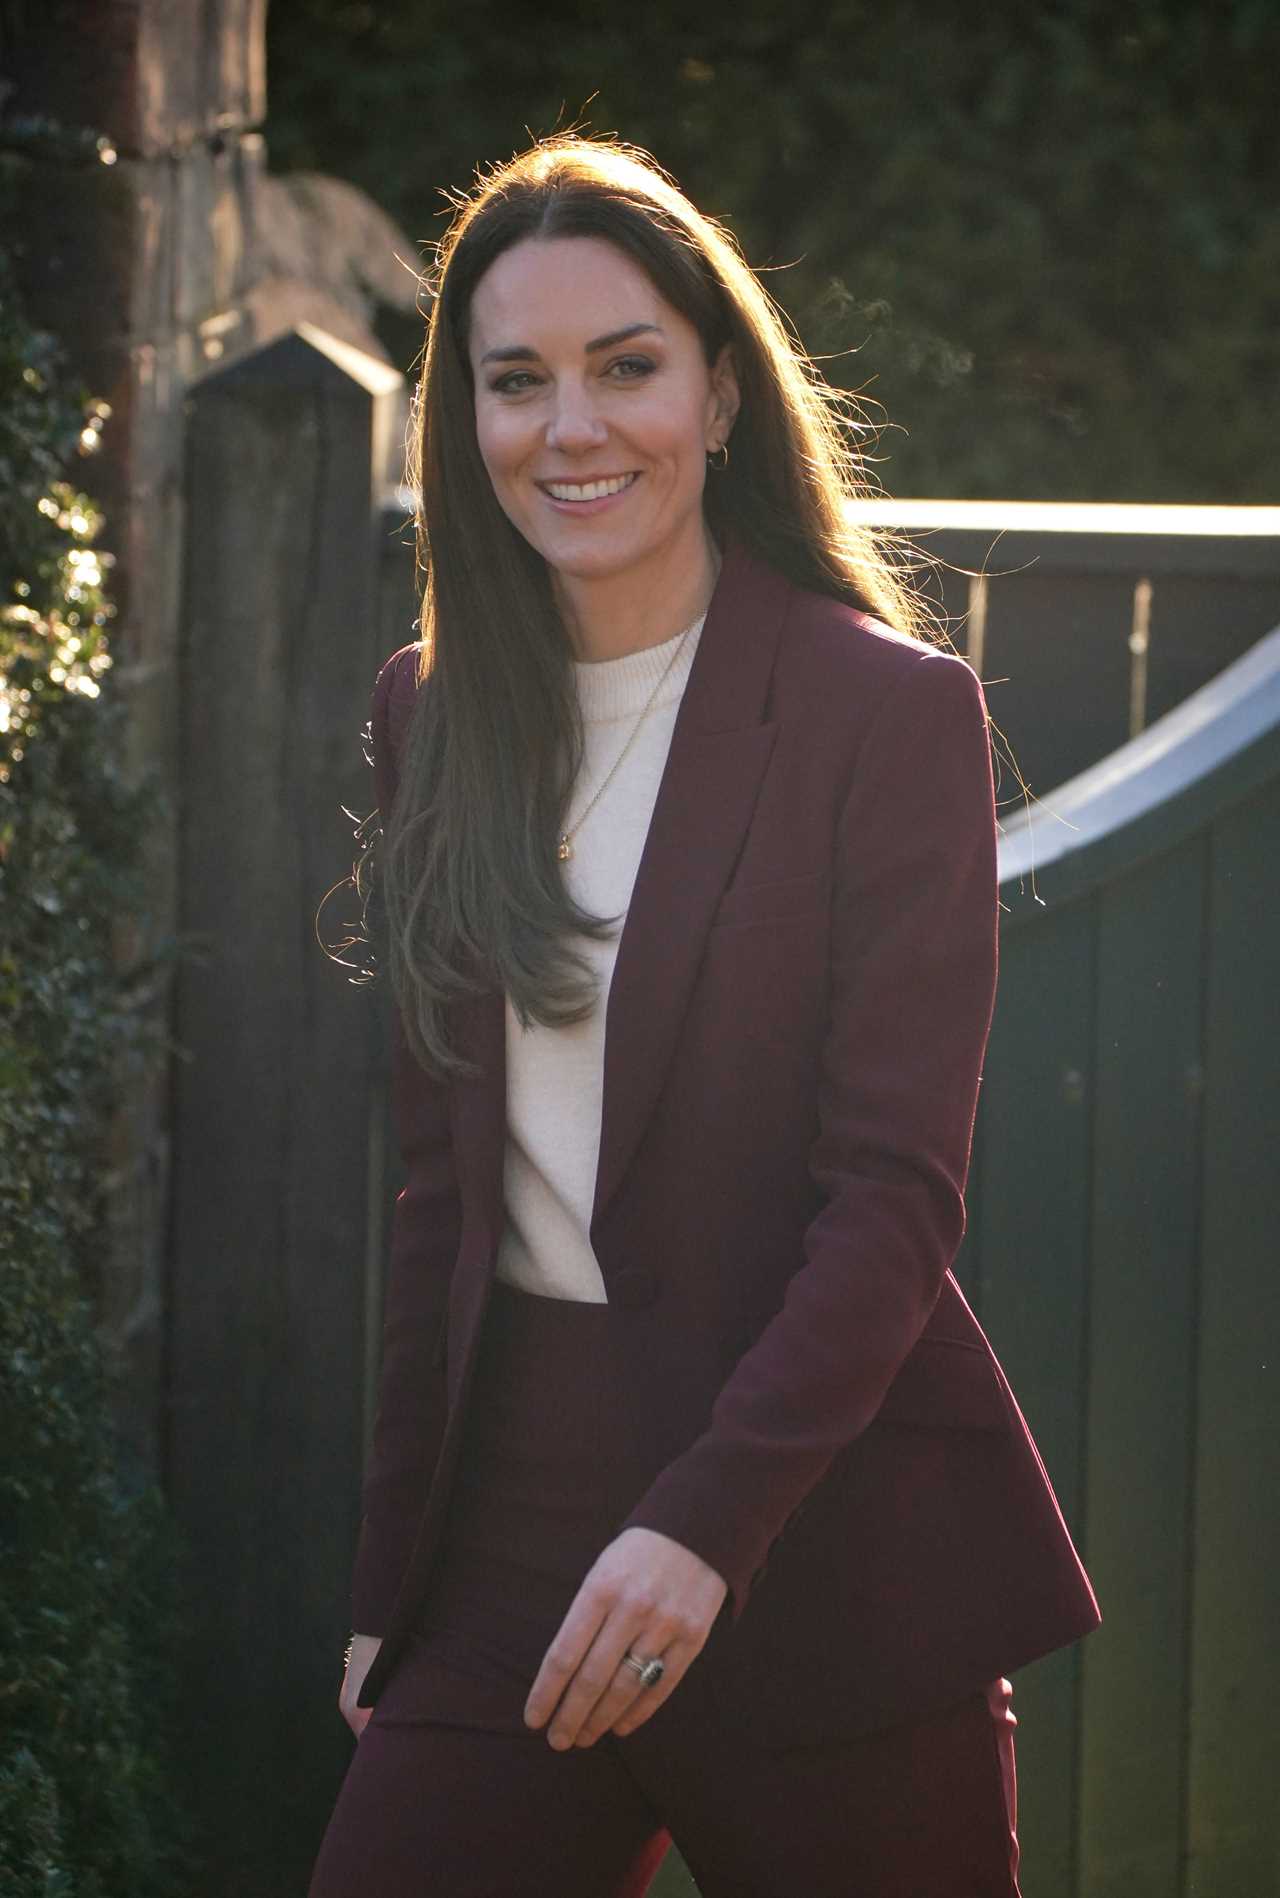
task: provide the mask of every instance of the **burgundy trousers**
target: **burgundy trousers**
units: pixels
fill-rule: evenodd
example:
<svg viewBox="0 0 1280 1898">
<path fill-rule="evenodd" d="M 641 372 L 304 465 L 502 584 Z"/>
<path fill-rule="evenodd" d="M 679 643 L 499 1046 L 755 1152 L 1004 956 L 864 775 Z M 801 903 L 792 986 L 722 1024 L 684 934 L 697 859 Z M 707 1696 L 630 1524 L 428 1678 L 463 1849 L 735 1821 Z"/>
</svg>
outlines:
<svg viewBox="0 0 1280 1898">
<path fill-rule="evenodd" d="M 529 1297 L 495 1286 L 443 1558 L 413 1641 L 381 1695 L 355 1749 L 315 1865 L 308 1898 L 641 1898 L 673 1838 L 705 1898 L 1019 1898 L 1011 1689 L 1001 1680 L 928 1717 L 838 1745 L 766 1749 L 722 1711 L 717 1689 L 732 1658 L 725 1616 L 671 1697 L 634 1734 L 559 1753 L 523 1723 L 522 1708 L 544 1653 L 585 1574 L 630 1506 L 600 1344 L 609 1308 Z"/>
</svg>

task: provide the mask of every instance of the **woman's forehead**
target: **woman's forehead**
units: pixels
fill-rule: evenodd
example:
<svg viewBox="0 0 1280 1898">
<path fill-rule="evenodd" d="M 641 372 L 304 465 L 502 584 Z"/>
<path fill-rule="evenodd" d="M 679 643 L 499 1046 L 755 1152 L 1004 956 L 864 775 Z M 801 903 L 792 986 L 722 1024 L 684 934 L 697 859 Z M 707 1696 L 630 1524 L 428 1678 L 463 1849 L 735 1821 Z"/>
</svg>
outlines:
<svg viewBox="0 0 1280 1898">
<path fill-rule="evenodd" d="M 491 350 L 527 349 L 540 353 L 545 345 L 585 349 L 593 342 L 635 325 L 655 326 L 668 334 L 684 320 L 662 297 L 644 268 L 604 238 L 584 237 L 526 238 L 501 254 L 478 281 L 471 303 L 470 352 L 477 364 Z"/>
</svg>

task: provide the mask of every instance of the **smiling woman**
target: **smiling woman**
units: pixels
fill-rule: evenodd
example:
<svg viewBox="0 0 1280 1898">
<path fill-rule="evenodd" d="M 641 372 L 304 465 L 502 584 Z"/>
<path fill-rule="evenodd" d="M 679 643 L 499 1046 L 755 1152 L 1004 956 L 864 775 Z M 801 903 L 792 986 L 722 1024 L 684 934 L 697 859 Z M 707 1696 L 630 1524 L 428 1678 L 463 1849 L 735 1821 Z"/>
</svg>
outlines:
<svg viewBox="0 0 1280 1898">
<path fill-rule="evenodd" d="M 467 1064 L 450 1045 L 445 1013 L 492 970 L 526 1023 L 573 1024 L 596 1006 L 585 950 L 611 926 L 576 901 L 557 868 L 566 807 L 583 775 L 585 736 L 573 663 L 626 655 L 676 636 L 706 609 L 727 540 L 736 534 L 797 585 L 870 612 L 904 633 L 924 634 L 929 618 L 907 582 L 891 532 L 852 521 L 847 502 L 867 495 L 857 408 L 822 381 L 728 234 L 697 210 L 643 153 L 574 136 L 550 139 L 488 176 L 460 206 L 428 277 L 433 309 L 410 437 L 408 480 L 415 497 L 422 606 L 418 677 L 432 677 L 400 761 L 408 805 L 440 809 L 440 819 L 405 848 L 398 829 L 388 834 L 381 872 L 389 920 L 388 975 L 403 997 L 408 1041 L 428 1068 L 455 1074 Z M 619 500 L 571 490 L 632 476 Z"/>
<path fill-rule="evenodd" d="M 1009 1671 L 1092 1628 L 1097 1607 L 1008 1384 L 950 1269 L 966 1222 L 963 1195 L 997 968 L 995 815 L 984 697 L 968 665 L 924 640 L 901 571 L 847 509 L 864 484 L 841 414 L 729 238 L 639 153 L 567 136 L 542 144 L 480 182 L 442 243 L 411 447 L 423 600 L 421 643 L 391 655 L 374 684 L 370 723 L 382 834 L 361 885 L 393 995 L 393 1100 L 408 1179 L 393 1212 L 379 1401 L 353 1585 L 353 1635 L 339 1706 L 360 1741 L 318 1858 L 310 1898 L 639 1898 L 673 1834 L 706 1898 L 1015 1898 L 1018 1866 Z"/>
<path fill-rule="evenodd" d="M 604 660 L 663 641 L 671 628 L 687 623 L 709 601 L 718 561 L 703 509 L 707 457 L 725 447 L 740 403 L 732 349 L 725 343 L 709 365 L 696 327 L 662 298 L 648 273 L 601 237 L 530 238 L 505 252 L 486 273 L 473 299 L 470 345 L 479 447 L 495 493 L 510 521 L 549 564 L 556 601 L 579 658 Z"/>
</svg>

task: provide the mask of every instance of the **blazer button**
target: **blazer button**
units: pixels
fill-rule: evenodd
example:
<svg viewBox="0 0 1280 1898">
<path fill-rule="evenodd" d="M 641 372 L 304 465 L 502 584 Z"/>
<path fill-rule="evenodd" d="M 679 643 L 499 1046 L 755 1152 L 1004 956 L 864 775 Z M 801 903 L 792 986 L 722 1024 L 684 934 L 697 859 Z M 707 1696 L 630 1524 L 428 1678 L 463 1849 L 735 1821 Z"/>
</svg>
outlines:
<svg viewBox="0 0 1280 1898">
<path fill-rule="evenodd" d="M 658 1294 L 658 1281 L 654 1272 L 644 1267 L 632 1267 L 615 1275 L 608 1283 L 606 1288 L 609 1301 L 625 1309 L 636 1309 L 646 1307 L 655 1302 Z"/>
</svg>

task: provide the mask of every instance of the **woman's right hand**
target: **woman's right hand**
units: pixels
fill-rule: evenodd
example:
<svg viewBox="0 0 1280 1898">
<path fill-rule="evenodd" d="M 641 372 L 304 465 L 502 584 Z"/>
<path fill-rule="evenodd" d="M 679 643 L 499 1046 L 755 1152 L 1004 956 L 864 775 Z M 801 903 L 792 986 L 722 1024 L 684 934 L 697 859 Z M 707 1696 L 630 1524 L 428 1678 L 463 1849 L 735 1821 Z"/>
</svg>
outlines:
<svg viewBox="0 0 1280 1898">
<path fill-rule="evenodd" d="M 356 1701 L 366 1675 L 381 1646 L 381 1637 L 354 1634 L 352 1638 L 350 1652 L 339 1697 L 339 1709 L 358 1740 L 361 1736 L 364 1728 L 371 1716 L 372 1708 L 357 1706 Z"/>
</svg>

